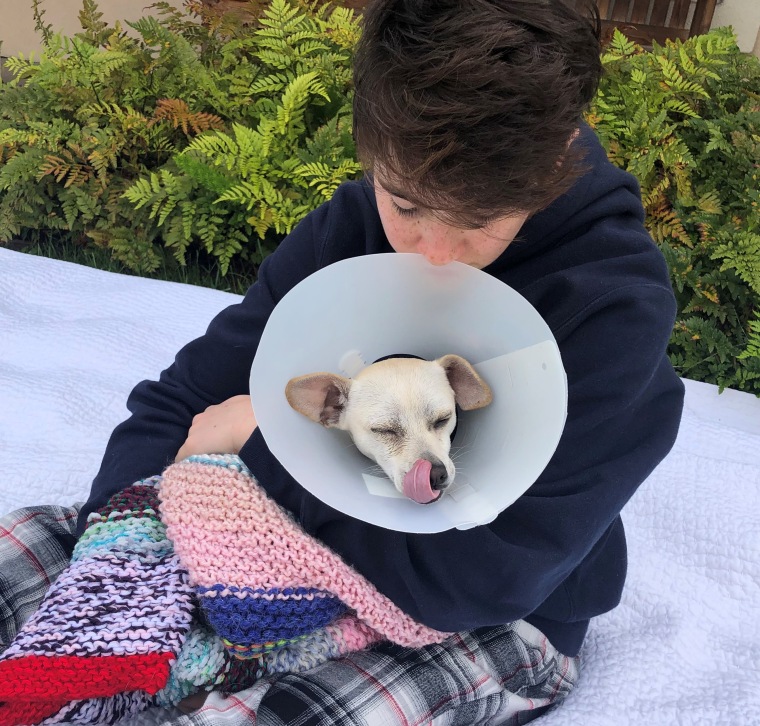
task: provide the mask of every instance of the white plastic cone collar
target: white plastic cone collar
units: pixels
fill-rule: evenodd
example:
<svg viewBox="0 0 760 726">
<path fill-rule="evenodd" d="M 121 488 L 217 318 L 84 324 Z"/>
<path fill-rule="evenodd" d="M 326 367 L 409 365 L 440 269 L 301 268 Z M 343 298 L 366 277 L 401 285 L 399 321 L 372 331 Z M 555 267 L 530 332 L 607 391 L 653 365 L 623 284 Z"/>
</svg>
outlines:
<svg viewBox="0 0 760 726">
<path fill-rule="evenodd" d="M 544 320 L 520 294 L 490 275 L 457 262 L 437 268 L 418 255 L 394 253 L 350 258 L 317 271 L 291 290 L 275 308 L 264 331 L 251 371 L 250 392 L 258 424 L 270 451 L 300 484 L 328 505 L 348 515 L 393 530 L 432 534 L 455 527 L 464 529 L 491 521 L 528 489 L 546 467 L 560 439 L 567 412 L 567 382 L 556 341 Z M 410 353 L 430 360 L 452 352 L 469 360 L 494 391 L 493 403 L 484 409 L 461 413 L 452 451 L 457 470 L 454 484 L 435 504 L 420 505 L 400 495 L 387 478 L 369 475 L 378 468 L 354 448 L 347 433 L 320 426 L 293 410 L 286 401 L 284 390 L 290 378 L 322 370 L 353 377 L 365 364 L 395 353 Z"/>
</svg>

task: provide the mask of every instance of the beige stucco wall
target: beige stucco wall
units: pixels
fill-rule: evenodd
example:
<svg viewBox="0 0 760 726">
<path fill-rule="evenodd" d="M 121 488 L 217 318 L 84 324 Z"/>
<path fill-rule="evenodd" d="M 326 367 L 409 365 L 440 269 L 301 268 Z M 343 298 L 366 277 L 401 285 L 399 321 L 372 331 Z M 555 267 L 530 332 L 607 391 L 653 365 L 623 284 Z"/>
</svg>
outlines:
<svg viewBox="0 0 760 726">
<path fill-rule="evenodd" d="M 35 33 L 33 16 L 30 0 L 0 0 L 0 54 L 7 57 L 22 52 L 26 55 L 33 51 L 39 51 L 40 45 L 39 36 Z M 81 0 L 46 0 L 43 5 L 45 12 L 45 22 L 51 24 L 54 30 L 70 35 L 79 31 L 78 14 L 82 4 Z M 116 20 L 136 20 L 145 14 L 145 9 L 153 0 L 101 0 L 98 4 L 106 22 L 112 23 Z M 181 0 L 170 0 L 177 7 L 181 7 Z"/>
<path fill-rule="evenodd" d="M 34 22 L 29 0 L 0 0 L 0 55 L 7 56 L 39 50 L 39 39 L 34 30 Z M 737 34 L 740 47 L 746 52 L 755 51 L 760 57 L 760 0 L 719 0 L 713 20 L 712 27 L 732 25 Z M 55 28 L 71 35 L 79 30 L 77 17 L 82 0 L 46 0 L 44 6 L 46 11 L 45 20 Z M 152 0 L 100 0 L 99 4 L 106 21 L 111 22 L 117 19 L 133 20 L 139 18 Z M 180 6 L 182 0 L 170 0 L 173 4 Z"/>
<path fill-rule="evenodd" d="M 731 25 L 736 33 L 739 46 L 744 52 L 753 52 L 760 57 L 760 0 L 724 0 L 717 5 L 713 18 L 712 27 L 717 27 Z"/>
</svg>

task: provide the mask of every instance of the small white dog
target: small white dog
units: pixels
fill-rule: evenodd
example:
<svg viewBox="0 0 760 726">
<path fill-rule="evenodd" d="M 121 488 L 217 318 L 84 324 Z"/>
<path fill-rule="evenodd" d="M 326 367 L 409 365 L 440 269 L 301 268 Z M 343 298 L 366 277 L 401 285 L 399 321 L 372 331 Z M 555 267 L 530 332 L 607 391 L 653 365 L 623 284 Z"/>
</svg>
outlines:
<svg viewBox="0 0 760 726">
<path fill-rule="evenodd" d="M 414 501 L 425 504 L 435 501 L 454 480 L 455 468 L 449 456 L 451 436 L 456 424 L 456 403 L 463 411 L 486 407 L 492 400 L 492 391 L 468 361 L 456 355 L 446 355 L 433 361 L 404 357 L 383 359 L 365 368 L 353 380 L 331 373 L 314 373 L 290 379 L 285 391 L 288 402 L 295 410 L 323 426 L 348 431 L 358 449 L 381 467 L 398 490 Z"/>
</svg>

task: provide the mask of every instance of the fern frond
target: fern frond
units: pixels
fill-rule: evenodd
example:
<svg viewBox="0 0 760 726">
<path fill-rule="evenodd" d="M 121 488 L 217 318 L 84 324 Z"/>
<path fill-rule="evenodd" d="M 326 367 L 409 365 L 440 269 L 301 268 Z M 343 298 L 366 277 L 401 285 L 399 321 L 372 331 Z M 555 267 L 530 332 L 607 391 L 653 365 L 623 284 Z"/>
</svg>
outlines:
<svg viewBox="0 0 760 726">
<path fill-rule="evenodd" d="M 0 191 L 6 191 L 18 187 L 27 186 L 29 178 L 35 178 L 45 160 L 45 154 L 43 150 L 32 147 L 16 153 L 0 167 Z"/>
<path fill-rule="evenodd" d="M 99 9 L 96 0 L 83 0 L 82 7 L 78 15 L 79 21 L 83 32 L 78 35 L 95 46 L 103 45 L 110 33 L 107 23 L 102 20 L 103 14 Z"/>
<path fill-rule="evenodd" d="M 615 28 L 611 39 L 602 58 L 602 63 L 607 63 L 619 60 L 635 54 L 641 52 L 641 47 L 628 39 L 619 29 Z"/>
<path fill-rule="evenodd" d="M 259 78 L 253 83 L 249 87 L 250 92 L 254 94 L 272 94 L 283 90 L 292 79 L 292 74 L 288 73 L 271 73 L 263 77 Z"/>
<path fill-rule="evenodd" d="M 329 96 L 321 81 L 317 77 L 317 73 L 306 73 L 295 78 L 289 83 L 282 96 L 281 105 L 277 114 L 277 127 L 280 133 L 285 134 L 291 124 L 296 125 L 301 123 L 303 116 L 303 110 L 313 95 L 319 95 L 329 102 Z"/>
<path fill-rule="evenodd" d="M 716 190 L 711 190 L 702 195 L 697 202 L 697 208 L 702 212 L 709 215 L 719 215 L 722 211 L 722 207 L 719 195 Z"/>
<path fill-rule="evenodd" d="M 44 21 L 45 10 L 44 9 L 42 0 L 32 0 L 32 9 L 35 22 L 35 31 L 39 32 L 43 40 L 43 43 L 48 44 L 53 36 L 52 25 Z"/>
<path fill-rule="evenodd" d="M 103 51 L 99 51 L 91 55 L 89 59 L 95 79 L 102 83 L 112 74 L 129 66 L 133 63 L 134 59 L 132 54 L 122 51 L 107 50 Z"/>
<path fill-rule="evenodd" d="M 665 203 L 651 210 L 647 220 L 647 227 L 655 240 L 660 243 L 669 239 L 673 239 L 677 240 L 689 248 L 693 247 L 693 242 L 677 212 Z"/>
<path fill-rule="evenodd" d="M 186 135 L 197 134 L 213 129 L 221 129 L 225 126 L 224 122 L 218 115 L 202 112 L 192 112 L 186 102 L 180 99 L 159 99 L 154 112 L 153 120 L 168 120 L 174 128 L 181 128 Z"/>
<path fill-rule="evenodd" d="M 211 166 L 193 157 L 193 155 L 187 151 L 174 157 L 174 161 L 178 168 L 183 172 L 199 186 L 213 192 L 218 195 L 222 194 L 228 190 L 233 184 L 232 180 L 227 176 Z"/>
<path fill-rule="evenodd" d="M 712 250 L 711 259 L 722 261 L 720 271 L 732 270 L 758 295 L 760 295 L 760 235 L 749 231 L 742 231 L 734 235 L 725 234 L 720 237 L 720 243 Z"/>
<path fill-rule="evenodd" d="M 265 27 L 287 29 L 292 27 L 293 21 L 299 17 L 300 13 L 299 9 L 285 0 L 272 0 L 259 19 L 260 24 Z"/>
<path fill-rule="evenodd" d="M 760 318 L 749 322 L 749 333 L 746 347 L 742 353 L 738 356 L 740 360 L 748 360 L 754 358 L 760 360 Z"/>
<path fill-rule="evenodd" d="M 341 183 L 360 173 L 362 167 L 359 163 L 349 160 L 344 160 L 336 166 L 332 167 L 323 162 L 308 163 L 295 170 L 294 173 L 308 181 L 309 186 L 315 187 L 322 197 L 326 200 L 331 199 L 335 191 Z"/>
<path fill-rule="evenodd" d="M 6 70 L 11 73 L 14 77 L 11 83 L 16 86 L 21 80 L 32 77 L 35 73 L 39 71 L 39 64 L 35 58 L 34 53 L 30 53 L 28 59 L 23 53 L 19 53 L 18 55 L 6 58 L 4 64 Z"/>
</svg>

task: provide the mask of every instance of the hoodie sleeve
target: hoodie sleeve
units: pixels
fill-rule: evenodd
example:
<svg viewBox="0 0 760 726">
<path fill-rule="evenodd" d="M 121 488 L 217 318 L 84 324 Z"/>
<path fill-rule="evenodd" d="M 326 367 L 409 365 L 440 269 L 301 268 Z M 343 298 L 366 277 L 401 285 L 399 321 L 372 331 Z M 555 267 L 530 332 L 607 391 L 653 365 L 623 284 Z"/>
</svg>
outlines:
<svg viewBox="0 0 760 726">
<path fill-rule="evenodd" d="M 105 451 L 100 470 L 93 482 L 90 495 L 79 516 L 77 534 L 83 533 L 88 514 L 103 505 L 111 495 L 140 479 L 161 472 L 173 459 L 186 437 L 194 415 L 233 396 L 248 393 L 248 382 L 252 361 L 267 320 L 277 302 L 295 285 L 318 268 L 319 240 L 314 239 L 314 230 L 324 228 L 324 219 L 328 214 L 328 205 L 324 205 L 305 218 L 261 265 L 257 281 L 249 290 L 241 302 L 226 309 L 213 319 L 204 335 L 188 344 L 180 350 L 171 366 L 162 372 L 158 381 L 144 381 L 138 384 L 128 398 L 127 407 L 131 415 L 113 431 Z"/>
<path fill-rule="evenodd" d="M 537 483 L 490 524 L 462 531 L 454 529 L 437 534 L 413 534 L 391 531 L 351 519 L 321 503 L 291 479 L 267 450 L 258 431 L 240 453 L 261 483 L 278 502 L 292 511 L 305 529 L 334 549 L 408 614 L 428 626 L 448 632 L 510 622 L 533 613 L 555 592 L 606 534 L 628 499 L 672 447 L 680 419 L 683 389 L 665 354 L 675 312 L 672 292 L 661 285 L 636 285 L 612 290 L 584 308 L 556 332 L 569 382 L 568 418 L 558 449 Z M 582 602 L 566 602 L 561 604 L 569 619 Z M 618 604 L 611 601 L 602 612 Z"/>
</svg>

